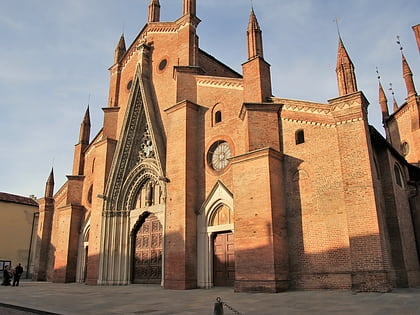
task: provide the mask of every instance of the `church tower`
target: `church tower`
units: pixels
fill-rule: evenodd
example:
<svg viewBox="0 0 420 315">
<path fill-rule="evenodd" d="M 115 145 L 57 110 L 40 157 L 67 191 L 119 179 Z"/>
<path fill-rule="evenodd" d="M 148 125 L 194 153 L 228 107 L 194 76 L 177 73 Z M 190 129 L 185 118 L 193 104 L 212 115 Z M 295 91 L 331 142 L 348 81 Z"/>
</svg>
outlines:
<svg viewBox="0 0 420 315">
<path fill-rule="evenodd" d="M 417 44 L 419 52 L 420 54 L 420 24 L 418 24 L 412 27 L 413 29 Z"/>
<path fill-rule="evenodd" d="M 196 33 L 197 27 L 201 20 L 196 16 L 196 0 L 183 0 L 183 16 L 177 21 L 185 26 L 180 28 L 178 32 L 179 40 L 178 55 L 179 61 L 179 66 L 184 67 L 194 67 L 198 66 L 198 37 Z"/>
<path fill-rule="evenodd" d="M 148 21 L 149 23 L 154 22 L 159 22 L 160 20 L 160 7 L 159 0 L 151 0 L 149 6 L 149 10 Z"/>
<path fill-rule="evenodd" d="M 88 106 L 85 113 L 83 120 L 81 124 L 79 136 L 79 140 L 75 147 L 74 154 L 74 159 L 73 170 L 72 175 L 83 175 L 84 171 L 84 162 L 85 158 L 84 155 L 86 147 L 89 145 L 90 134 L 90 130 L 91 126 L 90 117 L 89 106 Z"/>
<path fill-rule="evenodd" d="M 353 93 L 357 91 L 356 76 L 355 78 L 354 66 L 346 50 L 340 35 L 339 40 L 336 70 L 338 84 L 339 96 Z"/>
<path fill-rule="evenodd" d="M 387 119 L 388 121 L 390 114 L 389 116 L 388 102 L 384 91 L 381 83 L 379 75 L 378 74 L 379 94 L 379 103 L 381 108 L 382 114 L 382 122 L 385 130 L 386 138 L 389 142 L 390 141 L 389 128 L 388 130 Z"/>
<path fill-rule="evenodd" d="M 55 204 L 53 195 L 54 191 L 54 173 L 52 168 L 45 186 L 45 191 L 44 198 L 38 200 L 39 206 L 38 229 L 37 233 L 35 262 L 33 279 L 36 281 L 46 281 L 48 276 L 48 268 L 51 236 L 51 232 L 53 223 L 54 209 Z"/>
<path fill-rule="evenodd" d="M 242 66 L 244 86 L 244 102 L 259 103 L 268 101 L 272 95 L 271 86 L 271 79 L 270 66 L 264 59 L 263 50 L 262 33 L 253 9 L 252 8 L 248 22 L 247 37 L 248 59 Z"/>
</svg>

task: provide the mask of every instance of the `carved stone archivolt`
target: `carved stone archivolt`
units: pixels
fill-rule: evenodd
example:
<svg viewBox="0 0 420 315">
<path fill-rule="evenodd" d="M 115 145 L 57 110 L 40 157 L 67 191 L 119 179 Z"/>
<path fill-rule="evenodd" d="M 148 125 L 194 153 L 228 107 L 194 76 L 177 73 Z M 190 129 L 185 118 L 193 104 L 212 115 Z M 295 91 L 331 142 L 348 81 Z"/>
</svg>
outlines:
<svg viewBox="0 0 420 315">
<path fill-rule="evenodd" d="M 165 190 L 165 183 L 160 180 L 158 174 L 158 169 L 155 163 L 150 160 L 136 166 L 129 175 L 126 180 L 123 191 L 124 198 L 124 202 L 122 205 L 123 209 L 133 209 L 141 207 L 147 207 L 164 202 L 166 193 Z"/>
<path fill-rule="evenodd" d="M 108 183 L 104 209 L 113 211 L 120 210 L 134 209 L 136 205 L 136 199 L 144 184 L 147 182 L 151 189 L 157 185 L 159 186 L 159 190 L 163 192 L 164 190 L 159 180 L 162 172 L 157 157 L 157 146 L 152 133 L 152 129 L 148 124 L 149 121 L 142 98 L 142 92 L 138 77 L 135 80 L 135 88 L 131 96 L 124 123 L 125 127 L 116 151 L 116 155 L 114 159 L 109 183 Z"/>
</svg>

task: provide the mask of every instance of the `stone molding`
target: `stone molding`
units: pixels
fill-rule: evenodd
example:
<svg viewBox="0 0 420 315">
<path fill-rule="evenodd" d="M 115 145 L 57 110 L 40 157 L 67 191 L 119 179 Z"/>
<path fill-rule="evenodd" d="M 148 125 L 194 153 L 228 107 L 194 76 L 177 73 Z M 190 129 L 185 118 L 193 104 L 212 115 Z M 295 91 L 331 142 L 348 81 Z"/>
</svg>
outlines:
<svg viewBox="0 0 420 315">
<path fill-rule="evenodd" d="M 201 76 L 196 78 L 197 85 L 200 86 L 204 87 L 221 88 L 227 88 L 231 89 L 242 90 L 243 88 L 243 84 L 242 79 L 219 78 L 211 77 L 205 77 Z"/>
</svg>

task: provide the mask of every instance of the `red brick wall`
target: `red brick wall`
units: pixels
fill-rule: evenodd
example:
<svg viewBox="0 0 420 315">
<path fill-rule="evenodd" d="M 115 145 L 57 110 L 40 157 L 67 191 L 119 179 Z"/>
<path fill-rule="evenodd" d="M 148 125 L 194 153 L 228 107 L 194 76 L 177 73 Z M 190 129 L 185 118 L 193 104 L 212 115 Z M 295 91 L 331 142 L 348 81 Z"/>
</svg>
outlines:
<svg viewBox="0 0 420 315">
<path fill-rule="evenodd" d="M 166 216 L 165 255 L 165 267 L 164 282 L 165 288 L 176 289 L 190 289 L 197 287 L 196 244 L 196 216 L 195 212 L 198 207 L 201 186 L 197 184 L 203 168 L 198 155 L 200 151 L 199 135 L 202 109 L 194 104 L 186 101 L 172 107 L 167 112 L 168 116 L 167 139 L 172 145 L 167 146 L 167 176 L 170 180 L 167 185 Z"/>
<path fill-rule="evenodd" d="M 280 153 L 269 149 L 263 149 L 239 156 L 234 158 L 232 167 L 233 175 L 233 185 L 235 217 L 235 291 L 242 292 L 246 291 L 275 292 L 287 289 L 288 285 L 288 258 L 286 224 L 285 210 L 282 189 L 282 157 Z"/>
</svg>

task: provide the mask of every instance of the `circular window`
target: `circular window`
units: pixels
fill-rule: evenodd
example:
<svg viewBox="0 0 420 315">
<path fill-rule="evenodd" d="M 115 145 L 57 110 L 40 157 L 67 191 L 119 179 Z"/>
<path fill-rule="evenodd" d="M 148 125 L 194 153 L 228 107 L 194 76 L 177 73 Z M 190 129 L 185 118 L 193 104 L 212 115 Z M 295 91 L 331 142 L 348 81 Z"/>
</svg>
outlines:
<svg viewBox="0 0 420 315">
<path fill-rule="evenodd" d="M 213 170 L 219 171 L 223 170 L 229 163 L 229 159 L 231 158 L 231 150 L 229 145 L 226 141 L 220 140 L 212 144 L 209 150 L 207 155 L 207 159 L 208 163 Z"/>
<path fill-rule="evenodd" d="M 127 84 L 127 90 L 130 90 L 132 86 L 132 80 L 130 80 Z"/>
<path fill-rule="evenodd" d="M 164 60 L 160 60 L 162 61 L 160 62 L 158 67 L 160 71 L 164 70 L 166 68 L 167 64 L 167 59 L 162 59 Z"/>
</svg>

